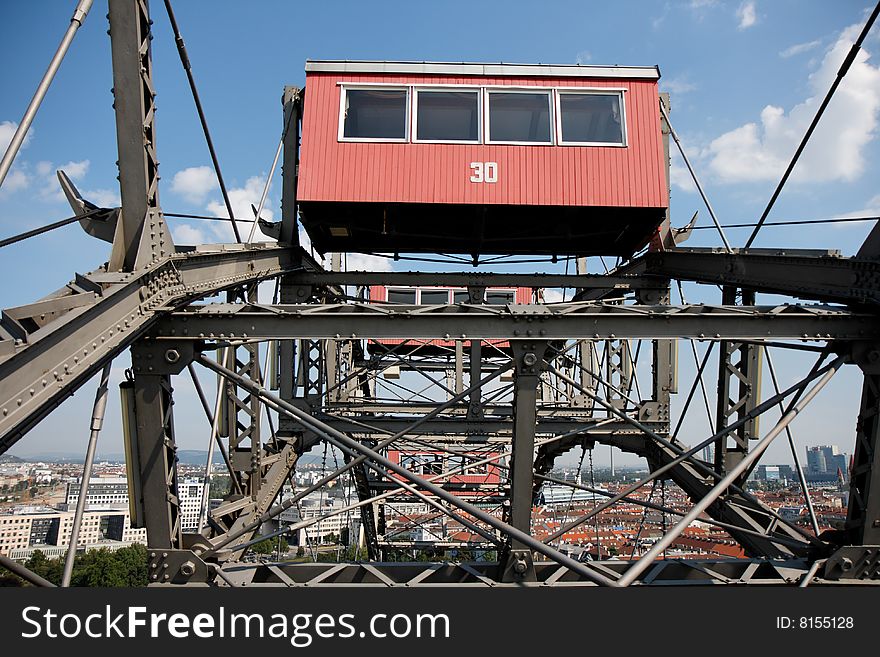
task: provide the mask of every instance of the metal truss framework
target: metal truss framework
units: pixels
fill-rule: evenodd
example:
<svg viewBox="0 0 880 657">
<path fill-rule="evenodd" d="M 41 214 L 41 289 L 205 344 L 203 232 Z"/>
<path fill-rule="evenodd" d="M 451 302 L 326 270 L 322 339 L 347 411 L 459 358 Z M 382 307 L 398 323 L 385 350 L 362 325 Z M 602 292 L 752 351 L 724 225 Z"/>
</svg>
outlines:
<svg viewBox="0 0 880 657">
<path fill-rule="evenodd" d="M 296 193 L 302 90 L 285 88 L 282 220 L 260 227 L 278 243 L 204 246 L 191 250 L 174 247 L 159 204 L 148 5 L 144 0 L 109 0 L 122 207 L 82 221 L 87 232 L 111 243 L 109 262 L 33 305 L 4 310 L 0 327 L 0 453 L 5 452 L 117 354 L 130 348 L 132 369 L 121 390 L 134 526 L 147 528 L 152 583 L 233 586 L 509 586 L 776 584 L 868 582 L 880 579 L 880 317 L 880 259 L 871 237 L 855 259 L 834 252 L 684 249 L 669 239 L 668 220 L 652 250 L 606 274 L 589 274 L 579 261 L 577 275 L 326 271 L 298 246 Z M 865 374 L 846 526 L 819 536 L 780 517 L 743 488 L 760 454 L 845 362 Z M 579 562 L 553 543 L 617 503 L 684 518 L 660 543 L 689 522 L 687 513 L 637 495 L 646 484 L 675 481 L 707 523 L 726 530 L 746 550 L 747 560 L 655 560 L 651 551 L 637 560 Z M 352 482 L 358 500 L 314 517 L 301 516 L 292 529 L 306 529 L 342 513 L 359 512 L 367 558 L 360 563 L 242 564 L 248 546 L 291 530 L 274 524 L 280 515 L 332 482 Z M 591 456 L 596 445 L 609 445 L 646 459 L 650 474 L 616 495 L 577 482 L 570 487 L 609 497 L 580 517 L 567 512 L 560 529 L 541 541 L 531 535 L 534 497 L 560 455 L 579 447 Z M 231 481 L 229 492 L 216 508 L 206 511 L 198 532 L 183 531 L 178 491 L 172 381 L 186 370 L 193 376 L 211 427 L 210 453 L 218 444 Z M 675 435 L 672 398 L 678 391 L 677 358 L 680 341 L 706 341 L 720 346 L 714 434 L 689 445 Z M 382 513 L 386 505 L 416 500 L 468 534 L 466 538 L 401 541 Z M 362 289 L 374 283 L 463 287 L 471 293 L 468 304 L 412 306 L 367 302 Z M 760 391 L 761 353 L 775 347 L 820 356 L 798 383 L 771 396 Z M 303 490 L 279 497 L 302 455 L 317 445 L 331 445 L 344 459 Z M 493 306 L 481 302 L 489 286 L 575 289 L 573 302 Z M 386 561 L 393 550 L 448 550 L 451 545 L 496 552 L 492 562 L 418 564 Z M 724 285 L 721 305 L 670 303 L 670 280 Z M 448 465 L 414 470 L 389 458 L 390 452 L 443 454 Z M 201 365 L 221 378 L 214 409 L 204 395 L 193 365 Z M 786 294 L 818 304 L 756 305 L 756 293 Z M 256 302 L 255 284 L 278 278 L 278 294 L 270 305 Z M 783 418 L 762 437 L 758 418 L 783 403 Z M 460 475 L 492 467 L 499 481 L 469 482 Z M 228 302 L 192 305 L 227 290 Z M 87 207 L 68 183 L 70 203 Z M 419 526 L 419 520 L 404 515 L 404 529 Z M 711 445 L 715 460 L 700 458 Z"/>
</svg>

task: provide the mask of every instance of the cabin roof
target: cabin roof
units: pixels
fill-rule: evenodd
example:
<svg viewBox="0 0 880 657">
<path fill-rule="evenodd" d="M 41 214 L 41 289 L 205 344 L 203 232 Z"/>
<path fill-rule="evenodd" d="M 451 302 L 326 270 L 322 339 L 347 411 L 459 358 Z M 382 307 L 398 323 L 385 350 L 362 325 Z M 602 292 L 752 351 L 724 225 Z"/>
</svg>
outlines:
<svg viewBox="0 0 880 657">
<path fill-rule="evenodd" d="M 497 77 L 507 76 L 524 77 L 563 77 L 641 79 L 656 80 L 660 78 L 659 66 L 606 66 L 571 64 L 470 63 L 460 62 L 373 61 L 359 60 L 306 60 L 305 72 L 335 73 L 414 74 Z"/>
</svg>

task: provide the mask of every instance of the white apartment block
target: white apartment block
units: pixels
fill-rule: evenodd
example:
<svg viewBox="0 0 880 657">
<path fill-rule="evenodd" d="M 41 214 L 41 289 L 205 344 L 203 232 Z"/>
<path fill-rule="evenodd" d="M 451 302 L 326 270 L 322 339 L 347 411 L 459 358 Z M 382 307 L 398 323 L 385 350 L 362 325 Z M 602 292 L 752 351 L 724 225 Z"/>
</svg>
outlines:
<svg viewBox="0 0 880 657">
<path fill-rule="evenodd" d="M 31 548 L 45 549 L 50 552 L 56 547 L 65 549 L 70 543 L 74 515 L 74 511 L 59 511 L 43 508 L 26 508 L 17 513 L 0 515 L 0 554 L 11 555 L 19 551 Z M 99 511 L 86 511 L 83 517 L 77 542 L 78 547 L 100 547 L 102 543 L 109 546 L 121 544 L 146 543 L 146 529 L 132 529 L 127 510 L 108 510 Z"/>
<path fill-rule="evenodd" d="M 128 486 L 126 477 L 99 477 L 90 478 L 87 491 L 85 510 L 100 509 L 128 509 Z M 68 484 L 66 503 L 67 510 L 75 510 L 79 497 L 82 479 L 79 479 Z"/>
<path fill-rule="evenodd" d="M 183 479 L 178 481 L 178 496 L 180 505 L 181 521 L 181 528 L 184 533 L 195 533 L 199 531 L 199 522 L 202 505 L 208 502 L 204 497 L 206 484 L 202 479 L 196 478 Z"/>
<path fill-rule="evenodd" d="M 282 512 L 278 517 L 279 523 L 283 525 L 294 524 L 304 520 L 314 520 L 336 510 L 343 508 L 346 504 L 342 498 L 333 498 L 312 494 L 302 499 L 298 509 L 296 504 Z M 317 543 L 330 534 L 341 535 L 343 529 L 349 528 L 353 519 L 360 520 L 360 510 L 355 510 L 341 513 L 321 520 L 298 530 L 298 537 L 297 544 L 304 545 L 308 542 Z M 282 496 L 281 502 L 293 495 Z"/>
</svg>

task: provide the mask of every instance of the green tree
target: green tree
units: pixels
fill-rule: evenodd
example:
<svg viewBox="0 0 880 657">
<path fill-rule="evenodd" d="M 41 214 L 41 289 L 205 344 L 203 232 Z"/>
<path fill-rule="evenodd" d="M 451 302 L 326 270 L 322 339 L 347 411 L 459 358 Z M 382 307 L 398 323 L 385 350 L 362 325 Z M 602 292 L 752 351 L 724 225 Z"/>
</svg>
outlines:
<svg viewBox="0 0 880 657">
<path fill-rule="evenodd" d="M 94 587 L 135 587 L 146 586 L 148 582 L 147 567 L 147 551 L 145 545 L 135 544 L 112 552 L 108 549 L 92 550 L 76 556 L 71 578 L 71 586 Z M 65 558 L 48 559 L 42 551 L 36 550 L 24 565 L 42 577 L 57 585 L 61 583 Z"/>
<path fill-rule="evenodd" d="M 105 549 L 91 550 L 77 557 L 71 581 L 72 586 L 101 587 L 131 587 L 146 586 L 148 582 L 147 567 L 147 551 L 145 546 L 139 544 L 122 548 L 114 552 Z"/>
<path fill-rule="evenodd" d="M 57 585 L 60 585 L 63 572 L 63 561 L 60 559 L 48 559 L 42 551 L 36 550 L 25 563 L 25 566 L 38 575 Z"/>
<path fill-rule="evenodd" d="M 279 539 L 275 538 L 270 539 L 266 539 L 255 544 L 250 549 L 254 552 L 260 554 L 272 554 L 278 549 Z M 286 553 L 289 548 L 289 544 L 285 538 L 281 537 L 280 542 L 281 552 Z"/>
</svg>

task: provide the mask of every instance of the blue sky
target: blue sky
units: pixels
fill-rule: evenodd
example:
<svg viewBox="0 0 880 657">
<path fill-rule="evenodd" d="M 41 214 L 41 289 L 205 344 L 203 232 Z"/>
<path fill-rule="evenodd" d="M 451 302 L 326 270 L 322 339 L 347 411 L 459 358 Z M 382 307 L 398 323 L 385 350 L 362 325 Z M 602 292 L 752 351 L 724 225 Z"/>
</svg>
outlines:
<svg viewBox="0 0 880 657">
<path fill-rule="evenodd" d="M 741 0 L 683 0 L 664 2 L 384 2 L 178 2 L 174 4 L 228 186 L 241 213 L 258 200 L 281 131 L 281 88 L 304 83 L 303 62 L 308 58 L 660 65 L 661 88 L 672 94 L 672 117 L 723 223 L 750 221 L 760 214 L 798 141 L 871 6 L 867 1 Z M 61 166 L 92 201 L 113 204 L 118 197 L 110 54 L 105 2 L 97 0 L 60 70 L 0 196 L 0 235 L 10 235 L 70 215 L 53 175 Z M 878 118 L 880 111 L 880 27 L 876 27 L 825 116 L 793 179 L 776 204 L 772 219 L 806 219 L 880 212 Z M 207 168 L 210 162 L 161 1 L 153 3 L 153 57 L 158 110 L 156 131 L 161 173 L 160 201 L 166 212 L 220 213 L 220 195 Z M 75 1 L 35 1 L 3 4 L 0 34 L 4 94 L 0 95 L 0 150 L 6 145 L 68 23 Z M 3 308 L 30 302 L 58 288 L 78 271 L 93 269 L 107 258 L 107 245 L 88 237 L 75 225 L 5 249 L 0 257 Z M 860 377 L 849 370 L 838 377 L 801 427 L 802 445 L 834 441 L 850 452 Z M 88 385 L 13 452 L 56 450 L 83 451 L 93 387 Z M 837 226 L 765 229 L 755 246 L 836 248 L 851 256 L 870 229 L 869 223 Z M 682 226 L 698 208 L 703 222 L 709 221 L 677 158 L 673 161 L 673 222 Z M 228 239 L 226 229 L 206 222 L 170 220 L 177 241 Z M 793 381 L 810 363 L 777 355 L 783 381 Z M 102 451 L 116 451 L 118 420 L 112 412 Z M 183 448 L 202 447 L 204 428 L 199 423 L 196 438 L 181 430 Z M 271 189 L 265 215 L 279 216 L 278 182 Z M 688 245 L 718 245 L 712 231 L 699 231 Z M 204 420 L 196 412 L 181 410 L 177 421 L 184 428 Z M 712 300 L 711 291 L 688 288 L 691 299 Z M 707 424 L 698 417 L 685 426 L 702 436 Z M 689 354 L 682 349 L 682 381 L 689 381 Z M 741 246 L 749 231 L 731 230 L 731 243 Z M 768 462 L 790 460 L 775 445 Z M 182 382 L 181 396 L 193 394 Z"/>
</svg>

